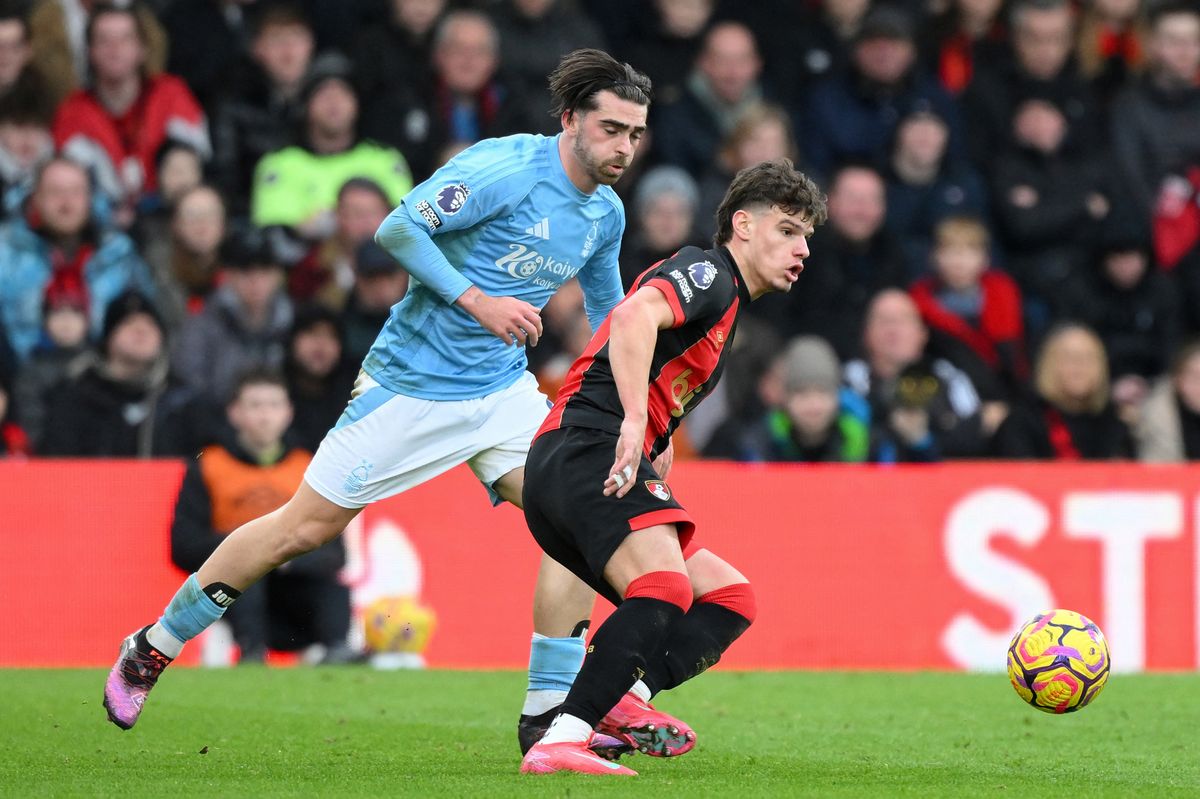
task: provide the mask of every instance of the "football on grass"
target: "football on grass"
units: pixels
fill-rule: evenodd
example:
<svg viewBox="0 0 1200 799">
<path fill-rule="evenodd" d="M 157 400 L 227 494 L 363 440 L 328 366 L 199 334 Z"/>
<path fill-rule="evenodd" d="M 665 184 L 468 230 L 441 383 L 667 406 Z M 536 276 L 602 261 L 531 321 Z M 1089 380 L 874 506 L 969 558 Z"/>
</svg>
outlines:
<svg viewBox="0 0 1200 799">
<path fill-rule="evenodd" d="M 1077 711 L 1093 701 L 1106 684 L 1111 666 L 1108 645 L 1098 626 L 1084 615 L 1073 611 L 1058 609 L 1039 614 L 1020 628 L 1012 639 L 1008 651 L 1008 672 L 1012 685 L 1021 698 L 1034 707 L 1045 712 L 1059 714 Z"/>
</svg>

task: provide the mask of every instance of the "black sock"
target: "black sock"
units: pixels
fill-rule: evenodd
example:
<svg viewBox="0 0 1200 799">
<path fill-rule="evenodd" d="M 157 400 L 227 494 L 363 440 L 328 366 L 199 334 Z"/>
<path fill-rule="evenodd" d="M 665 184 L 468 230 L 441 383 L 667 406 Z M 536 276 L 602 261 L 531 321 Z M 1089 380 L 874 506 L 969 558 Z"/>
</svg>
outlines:
<svg viewBox="0 0 1200 799">
<path fill-rule="evenodd" d="M 672 625 L 657 656 L 651 660 L 642 679 L 653 694 L 673 688 L 696 676 L 717 663 L 725 650 L 749 627 L 751 622 L 745 617 L 721 605 L 709 602 L 695 602 L 684 616 Z"/>
<path fill-rule="evenodd" d="M 581 719 L 593 727 L 612 709 L 635 681 L 644 675 L 649 654 L 658 651 L 666 631 L 684 615 L 681 608 L 673 603 L 648 597 L 635 597 L 624 601 L 599 628 L 593 637 L 582 667 L 560 711 Z"/>
</svg>

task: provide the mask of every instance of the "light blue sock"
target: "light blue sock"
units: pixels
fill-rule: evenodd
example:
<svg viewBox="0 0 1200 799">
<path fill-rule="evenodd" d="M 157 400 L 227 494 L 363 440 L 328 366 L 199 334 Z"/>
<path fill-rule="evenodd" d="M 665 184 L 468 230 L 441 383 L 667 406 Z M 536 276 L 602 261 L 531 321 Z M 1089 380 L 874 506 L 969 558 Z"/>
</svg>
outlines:
<svg viewBox="0 0 1200 799">
<path fill-rule="evenodd" d="M 585 654 L 585 640 L 582 636 L 576 637 L 551 638 L 534 633 L 532 637 L 526 702 L 522 712 L 526 715 L 538 715 L 562 703 L 582 665 Z"/>
<path fill-rule="evenodd" d="M 219 605 L 202 590 L 195 574 L 191 574 L 176 593 L 158 621 L 163 629 L 182 644 L 195 637 L 223 616 L 226 608 Z"/>
</svg>

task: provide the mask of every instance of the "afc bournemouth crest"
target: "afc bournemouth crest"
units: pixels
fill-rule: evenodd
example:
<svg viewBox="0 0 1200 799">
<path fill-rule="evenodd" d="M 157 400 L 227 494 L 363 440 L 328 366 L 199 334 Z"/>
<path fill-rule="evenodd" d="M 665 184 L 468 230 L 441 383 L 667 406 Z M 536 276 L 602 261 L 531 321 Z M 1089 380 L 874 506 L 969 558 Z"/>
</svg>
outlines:
<svg viewBox="0 0 1200 799">
<path fill-rule="evenodd" d="M 658 480 L 647 480 L 644 484 L 650 493 L 661 500 L 666 501 L 671 498 L 671 493 L 669 488 L 665 482 Z"/>
</svg>

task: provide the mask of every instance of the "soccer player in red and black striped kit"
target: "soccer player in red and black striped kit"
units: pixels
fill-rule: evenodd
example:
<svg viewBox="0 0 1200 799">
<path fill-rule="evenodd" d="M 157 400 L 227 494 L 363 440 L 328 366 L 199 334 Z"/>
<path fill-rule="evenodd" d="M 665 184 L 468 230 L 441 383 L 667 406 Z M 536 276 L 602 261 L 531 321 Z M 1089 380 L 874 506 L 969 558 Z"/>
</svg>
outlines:
<svg viewBox="0 0 1200 799">
<path fill-rule="evenodd" d="M 597 724 L 630 690 L 642 700 L 645 714 L 627 720 L 634 727 L 658 715 L 648 703 L 655 693 L 675 687 L 717 662 L 726 648 L 749 627 L 755 616 L 755 597 L 745 576 L 694 539 L 694 523 L 664 480 L 670 464 L 660 461 L 679 422 L 718 382 L 741 308 L 766 292 L 791 290 L 809 253 L 807 238 L 826 215 L 825 200 L 814 183 L 784 158 L 745 169 L 734 178 L 718 210 L 714 249 L 686 248 L 647 270 L 599 329 L 572 368 L 554 406 L 535 439 L 527 459 L 523 497 L 527 523 L 543 550 L 619 607 L 594 635 L 582 668 L 549 731 L 527 753 L 520 768 L 525 774 L 570 771 L 599 774 L 636 774 L 631 769 L 598 757 L 586 747 Z M 663 748 L 676 754 L 694 746 L 694 732 L 672 727 L 658 730 Z"/>
</svg>

